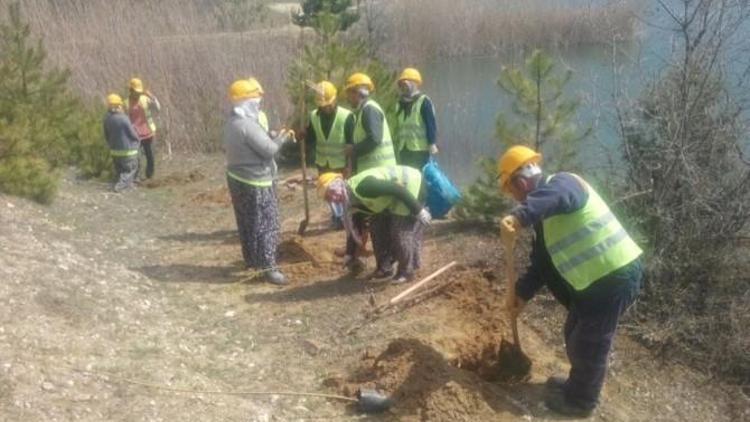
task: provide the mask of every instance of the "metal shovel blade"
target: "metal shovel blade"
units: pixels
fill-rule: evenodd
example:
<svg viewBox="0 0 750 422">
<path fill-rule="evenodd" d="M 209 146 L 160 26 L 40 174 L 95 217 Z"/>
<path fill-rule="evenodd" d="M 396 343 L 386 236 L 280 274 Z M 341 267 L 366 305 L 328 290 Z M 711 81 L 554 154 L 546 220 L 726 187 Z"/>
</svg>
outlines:
<svg viewBox="0 0 750 422">
<path fill-rule="evenodd" d="M 380 413 L 389 409 L 393 403 L 392 400 L 385 395 L 373 389 L 359 389 L 356 394 L 358 407 L 361 412 L 368 413 Z"/>
</svg>

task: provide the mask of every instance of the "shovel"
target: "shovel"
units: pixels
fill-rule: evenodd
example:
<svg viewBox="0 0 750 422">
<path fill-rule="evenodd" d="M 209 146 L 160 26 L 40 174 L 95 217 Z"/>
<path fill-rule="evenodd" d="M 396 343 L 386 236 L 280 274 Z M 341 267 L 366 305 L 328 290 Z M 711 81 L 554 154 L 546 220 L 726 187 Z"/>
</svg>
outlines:
<svg viewBox="0 0 750 422">
<path fill-rule="evenodd" d="M 306 161 L 306 143 L 304 135 L 299 143 L 300 147 L 300 155 L 302 170 L 303 184 L 302 182 L 304 201 L 304 207 L 305 217 L 300 223 L 297 231 L 300 236 L 304 235 L 310 219 L 309 214 L 308 183 Z M 306 117 L 305 86 L 303 85 L 300 95 L 300 106 L 301 116 L 300 121 L 302 130 L 306 129 L 305 121 Z"/>
<path fill-rule="evenodd" d="M 505 381 L 522 381 L 529 378 L 531 366 L 531 361 L 524 353 L 521 348 L 517 324 L 517 318 L 514 314 L 510 320 L 513 339 L 513 344 L 502 338 L 499 353 L 499 364 L 498 379 Z M 514 242 L 505 245 L 506 261 L 506 277 L 508 285 L 508 295 L 515 298 L 515 282 L 516 277 L 514 265 Z"/>
</svg>

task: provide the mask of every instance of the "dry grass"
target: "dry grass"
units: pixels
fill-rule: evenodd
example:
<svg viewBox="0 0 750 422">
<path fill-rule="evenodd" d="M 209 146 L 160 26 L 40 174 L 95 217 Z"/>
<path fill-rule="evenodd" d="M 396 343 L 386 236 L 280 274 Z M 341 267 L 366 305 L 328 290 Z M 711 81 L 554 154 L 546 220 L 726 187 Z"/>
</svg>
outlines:
<svg viewBox="0 0 750 422">
<path fill-rule="evenodd" d="M 383 50 L 401 58 L 428 59 L 436 56 L 491 55 L 501 54 L 510 50 L 527 47 L 563 48 L 587 44 L 601 44 L 632 37 L 638 3 L 632 0 L 613 2 L 608 6 L 579 8 L 575 9 L 543 0 L 476 0 L 460 2 L 448 0 L 415 0 L 405 1 L 387 0 L 380 9 L 373 7 L 373 15 L 385 22 L 371 25 L 377 31 L 382 31 L 382 36 L 376 37 L 384 42 Z"/>
<path fill-rule="evenodd" d="M 266 9 L 264 21 L 257 20 L 247 32 L 224 32 L 214 11 L 218 1 L 204 0 L 151 0 L 114 2 L 110 0 L 23 0 L 22 5 L 25 18 L 30 21 L 35 35 L 43 38 L 51 63 L 72 69 L 74 89 L 100 102 L 109 91 L 125 93 L 128 79 L 138 75 L 163 103 L 161 138 L 169 140 L 175 150 L 189 152 L 211 151 L 218 148 L 220 127 L 228 106 L 225 96 L 226 87 L 235 78 L 254 75 L 259 78 L 266 91 L 265 106 L 270 112 L 272 126 L 282 124 L 292 110 L 284 88 L 288 64 L 297 58 L 299 29 L 287 23 L 287 11 Z M 630 3 L 623 2 L 606 9 L 584 9 L 575 11 L 547 5 L 543 0 L 410 0 L 406 1 L 380 0 L 376 2 L 364 0 L 362 12 L 369 11 L 355 30 L 378 44 L 377 53 L 391 64 L 413 63 L 439 56 L 500 53 L 523 46 L 565 46 L 608 41 L 615 37 L 631 36 L 632 26 Z M 10 0 L 0 0 L 3 12 Z"/>
</svg>

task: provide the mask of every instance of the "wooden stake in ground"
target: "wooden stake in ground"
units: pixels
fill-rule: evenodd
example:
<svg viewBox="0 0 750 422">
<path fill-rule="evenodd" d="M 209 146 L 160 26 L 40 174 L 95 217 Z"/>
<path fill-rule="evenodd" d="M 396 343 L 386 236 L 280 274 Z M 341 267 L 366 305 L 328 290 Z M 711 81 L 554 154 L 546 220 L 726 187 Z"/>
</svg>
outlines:
<svg viewBox="0 0 750 422">
<path fill-rule="evenodd" d="M 398 295 L 389 300 L 389 304 L 393 305 L 397 303 L 413 292 L 437 277 L 438 276 L 452 267 L 457 264 L 457 261 L 452 261 L 452 262 L 439 269 L 402 292 Z"/>
</svg>

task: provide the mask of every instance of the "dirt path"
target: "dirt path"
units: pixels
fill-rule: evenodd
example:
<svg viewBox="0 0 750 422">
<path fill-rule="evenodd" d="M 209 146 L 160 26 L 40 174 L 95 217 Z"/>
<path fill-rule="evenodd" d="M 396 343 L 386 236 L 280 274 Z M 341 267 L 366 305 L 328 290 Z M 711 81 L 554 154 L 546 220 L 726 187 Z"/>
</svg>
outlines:
<svg viewBox="0 0 750 422">
<path fill-rule="evenodd" d="M 502 290 L 499 244 L 492 236 L 451 223 L 437 223 L 426 242 L 426 273 L 455 258 L 463 264 L 443 279 L 451 285 L 432 297 L 397 314 L 381 317 L 347 335 L 347 331 L 362 322 L 373 298 L 378 305 L 401 290 L 398 286 L 368 284 L 345 275 L 334 261 L 333 250 L 341 245 L 341 233 L 326 231 L 325 208 L 315 201 L 310 236 L 298 240 L 293 234 L 300 217 L 301 191 L 280 188 L 284 235 L 281 263 L 288 266 L 291 286 L 281 289 L 247 279 L 240 271 L 239 249 L 219 156 L 158 163 L 161 176 L 155 182 L 123 195 L 107 193 L 103 184 L 67 179 L 56 202 L 48 208 L 0 195 L 0 399 L 0 419 L 12 421 L 160 421 L 183 420 L 242 421 L 343 420 L 502 421 L 555 419 L 539 402 L 542 381 L 551 374 L 564 373 L 566 366 L 559 331 L 561 312 L 549 299 L 541 298 L 530 309 L 520 327 L 525 348 L 535 362 L 531 382 L 509 386 L 483 380 L 490 353 L 507 329 L 499 304 Z M 684 368 L 662 362 L 623 335 L 619 337 L 601 410 L 594 419 L 612 421 L 681 420 L 749 420 L 747 402 Z M 345 403 L 316 398 L 178 393 L 152 387 L 200 391 L 301 391 L 349 394 L 359 385 L 383 388 L 397 401 L 391 412 L 378 416 L 362 416 Z"/>
</svg>

